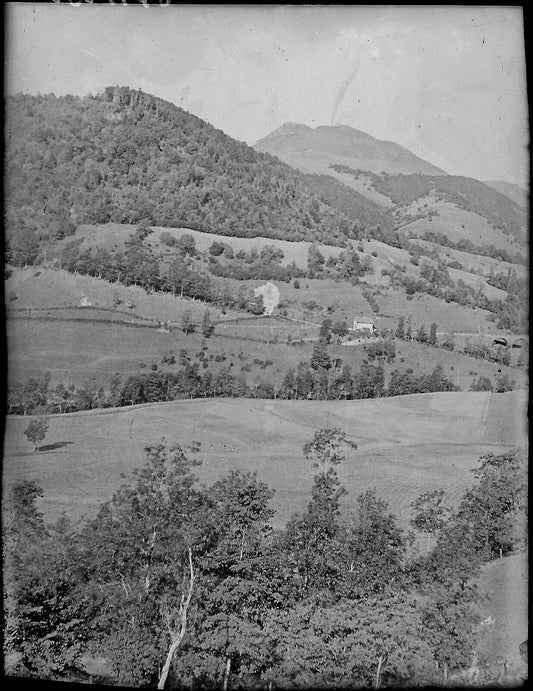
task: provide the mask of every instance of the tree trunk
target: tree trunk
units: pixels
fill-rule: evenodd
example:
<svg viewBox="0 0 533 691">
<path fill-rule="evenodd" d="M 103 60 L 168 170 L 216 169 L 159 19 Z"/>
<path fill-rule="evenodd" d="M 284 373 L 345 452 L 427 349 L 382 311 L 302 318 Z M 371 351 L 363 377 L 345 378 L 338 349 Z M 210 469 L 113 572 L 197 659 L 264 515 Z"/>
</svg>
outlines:
<svg viewBox="0 0 533 691">
<path fill-rule="evenodd" d="M 223 691 L 227 691 L 229 678 L 231 667 L 231 659 L 227 658 L 225 671 L 224 675 L 223 686 Z"/>
<path fill-rule="evenodd" d="M 381 672 L 382 666 L 384 659 L 382 656 L 378 656 L 378 663 L 376 671 L 375 679 L 374 684 L 374 688 L 379 689 L 380 687 L 380 682 Z"/>
<path fill-rule="evenodd" d="M 190 546 L 188 550 L 189 562 L 189 585 L 187 595 L 183 592 L 179 609 L 180 626 L 177 632 L 169 627 L 172 641 L 161 673 L 157 688 L 164 689 L 174 654 L 181 643 L 186 633 L 188 608 L 191 602 L 195 577 L 192 559 L 192 551 Z"/>
</svg>

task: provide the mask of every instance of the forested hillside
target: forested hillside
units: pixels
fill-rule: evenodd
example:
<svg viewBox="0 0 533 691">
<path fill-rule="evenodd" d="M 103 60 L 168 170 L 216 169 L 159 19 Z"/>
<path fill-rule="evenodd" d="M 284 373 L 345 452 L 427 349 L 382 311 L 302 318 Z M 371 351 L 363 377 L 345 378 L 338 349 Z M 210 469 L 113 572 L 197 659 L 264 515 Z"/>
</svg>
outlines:
<svg viewBox="0 0 533 691">
<path fill-rule="evenodd" d="M 232 236 L 254 237 L 261 236 L 292 240 L 318 240 L 330 244 L 341 244 L 370 221 L 367 203 L 360 216 L 351 208 L 349 217 L 310 190 L 300 174 L 270 155 L 258 153 L 248 146 L 231 138 L 200 119 L 167 102 L 127 88 L 109 87 L 103 94 L 81 98 L 68 95 L 64 97 L 20 95 L 7 98 L 6 141 L 6 159 L 9 163 L 6 180 L 6 208 L 8 255 L 22 251 L 25 264 L 49 243 L 72 233 L 79 224 L 130 223 L 146 222 L 165 227 L 186 227 Z"/>
<path fill-rule="evenodd" d="M 524 239 L 525 217 L 523 210 L 508 197 L 489 186 L 474 179 L 461 176 L 423 175 L 418 174 L 408 175 L 391 175 L 386 173 L 378 175 L 365 170 L 354 170 L 342 165 L 331 165 L 332 169 L 341 172 L 350 173 L 356 177 L 360 175 L 370 178 L 376 191 L 388 197 L 398 206 L 406 206 L 434 192 L 437 198 L 453 204 L 462 209 L 475 213 L 489 221 L 496 228 L 520 241 Z"/>
</svg>

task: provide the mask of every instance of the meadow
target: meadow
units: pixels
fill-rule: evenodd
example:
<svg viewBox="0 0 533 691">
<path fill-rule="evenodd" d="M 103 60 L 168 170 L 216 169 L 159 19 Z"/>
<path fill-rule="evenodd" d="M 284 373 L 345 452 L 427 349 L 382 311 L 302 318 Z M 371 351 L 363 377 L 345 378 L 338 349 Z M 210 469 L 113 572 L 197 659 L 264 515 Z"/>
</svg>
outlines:
<svg viewBox="0 0 533 691">
<path fill-rule="evenodd" d="M 170 332 L 124 323 L 47 319 L 19 319 L 8 320 L 7 329 L 8 357 L 8 380 L 10 384 L 25 381 L 30 377 L 39 377 L 49 370 L 52 386 L 58 383 L 81 385 L 88 381 L 107 388 L 112 375 L 118 373 L 123 377 L 149 371 L 153 364 L 172 371 L 179 367 L 178 358 L 180 350 L 185 349 L 193 362 L 202 345 L 203 339 L 200 329 L 187 337 L 180 328 L 173 328 Z M 267 379 L 276 386 L 280 386 L 286 372 L 303 361 L 309 361 L 318 329 L 312 326 L 295 324 L 293 330 L 289 321 L 273 319 L 253 320 L 216 326 L 215 334 L 205 342 L 210 371 L 215 373 L 222 367 L 229 367 L 234 374 L 244 373 L 250 385 L 258 378 Z M 478 360 L 459 353 L 414 342 L 396 341 L 396 359 L 385 365 L 386 384 L 392 370 L 411 367 L 417 372 L 429 373 L 438 362 L 443 366 L 446 376 L 466 391 L 478 376 L 486 376 L 493 381 L 499 370 L 515 381 L 518 388 L 527 386 L 527 375 L 523 368 L 509 367 L 485 360 Z M 363 345 L 348 347 L 333 342 L 328 348 L 331 359 L 340 359 L 356 373 L 368 356 Z M 161 361 L 167 352 L 176 356 L 176 366 L 167 367 Z M 295 337 L 309 339 L 305 342 L 286 343 L 289 332 Z M 87 313 L 80 309 L 81 316 Z"/>
<path fill-rule="evenodd" d="M 475 245 L 492 245 L 497 248 L 513 253 L 518 250 L 519 246 L 500 230 L 496 229 L 484 218 L 473 212 L 464 210 L 444 201 L 437 201 L 432 195 L 421 198 L 409 206 L 402 207 L 402 217 L 405 219 L 400 232 L 405 237 L 414 237 L 421 236 L 427 230 L 444 233 L 454 242 L 467 238 Z M 427 212 L 431 210 L 439 213 L 431 219 L 427 218 L 420 218 L 410 221 L 408 217 Z"/>
<path fill-rule="evenodd" d="M 200 479 L 209 484 L 231 469 L 253 471 L 276 492 L 271 504 L 275 511 L 274 525 L 283 525 L 295 511 L 302 511 L 309 501 L 314 468 L 302 455 L 302 447 L 320 427 L 341 427 L 358 446 L 339 467 L 339 476 L 348 493 L 343 509 L 354 510 L 357 495 L 373 487 L 407 528 L 411 502 L 424 491 L 444 488 L 454 505 L 474 480 L 470 471 L 483 453 L 499 453 L 526 442 L 525 412 L 527 392 L 516 391 L 503 394 L 473 393 L 434 393 L 355 401 L 292 401 L 244 399 L 208 399 L 152 404 L 51 416 L 49 432 L 37 454 L 23 434 L 29 418 L 8 416 L 6 424 L 3 473 L 4 490 L 24 479 L 36 480 L 45 490 L 41 508 L 48 519 L 57 519 L 63 511 L 75 520 L 95 514 L 100 503 L 108 499 L 123 481 L 121 476 L 144 464 L 143 448 L 165 439 L 185 445 L 200 439 L 203 464 L 198 471 Z"/>
<path fill-rule="evenodd" d="M 255 247 L 259 252 L 267 245 L 274 246 L 282 250 L 284 254 L 282 264 L 289 264 L 293 261 L 301 268 L 307 267 L 307 254 L 310 242 L 293 242 L 263 237 L 245 238 L 198 231 L 187 228 L 172 228 L 152 226 L 152 232 L 145 242 L 156 254 L 171 254 L 172 250 L 161 241 L 161 235 L 166 232 L 177 240 L 184 235 L 189 235 L 194 238 L 196 249 L 200 252 L 207 252 L 213 242 L 222 242 L 230 245 L 235 253 L 243 249 L 247 254 Z M 83 240 L 81 247 L 89 249 L 97 245 L 109 251 L 115 250 L 124 252 L 124 242 L 130 238 L 133 229 L 131 225 L 110 223 L 103 225 L 82 225 L 77 229 L 76 237 Z M 320 251 L 325 257 L 336 256 L 342 251 L 341 247 L 318 244 Z"/>
</svg>

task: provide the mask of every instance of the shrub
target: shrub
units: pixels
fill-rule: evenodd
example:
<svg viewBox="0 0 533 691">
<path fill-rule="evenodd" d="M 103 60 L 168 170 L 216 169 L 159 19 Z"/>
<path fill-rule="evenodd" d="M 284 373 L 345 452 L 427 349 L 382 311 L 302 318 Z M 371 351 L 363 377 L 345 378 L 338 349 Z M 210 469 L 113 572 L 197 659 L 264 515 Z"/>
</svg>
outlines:
<svg viewBox="0 0 533 691">
<path fill-rule="evenodd" d="M 169 246 L 167 247 L 171 247 L 175 246 L 177 241 L 175 237 L 167 231 L 166 231 L 162 233 L 161 232 L 160 240 L 163 244 Z"/>
</svg>

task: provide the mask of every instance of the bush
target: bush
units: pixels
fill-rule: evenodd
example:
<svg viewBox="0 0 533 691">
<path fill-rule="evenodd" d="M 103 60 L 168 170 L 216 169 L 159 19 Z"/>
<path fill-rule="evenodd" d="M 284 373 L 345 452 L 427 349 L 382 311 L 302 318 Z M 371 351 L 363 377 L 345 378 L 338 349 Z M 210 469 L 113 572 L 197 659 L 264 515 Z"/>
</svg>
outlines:
<svg viewBox="0 0 533 691">
<path fill-rule="evenodd" d="M 165 245 L 171 247 L 175 246 L 177 241 L 175 237 L 167 231 L 166 231 L 162 233 L 161 232 L 160 241 Z"/>
</svg>

